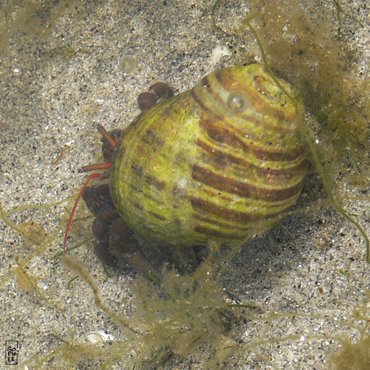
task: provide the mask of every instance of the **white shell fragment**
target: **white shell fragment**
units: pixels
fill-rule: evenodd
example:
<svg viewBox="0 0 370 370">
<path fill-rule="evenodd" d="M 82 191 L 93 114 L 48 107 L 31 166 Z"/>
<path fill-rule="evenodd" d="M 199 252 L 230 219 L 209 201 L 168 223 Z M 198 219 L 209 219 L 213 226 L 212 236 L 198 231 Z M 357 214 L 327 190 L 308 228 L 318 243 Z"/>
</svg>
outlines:
<svg viewBox="0 0 370 370">
<path fill-rule="evenodd" d="M 87 341 L 93 344 L 102 343 L 108 341 L 112 341 L 115 339 L 113 335 L 108 334 L 104 331 L 102 330 L 99 330 L 91 332 L 85 335 L 87 336 L 85 337 Z"/>
<path fill-rule="evenodd" d="M 226 56 L 230 56 L 232 55 L 230 50 L 227 46 L 223 45 L 218 45 L 212 50 L 211 61 L 211 65 L 214 66 L 220 61 L 222 57 Z"/>
</svg>

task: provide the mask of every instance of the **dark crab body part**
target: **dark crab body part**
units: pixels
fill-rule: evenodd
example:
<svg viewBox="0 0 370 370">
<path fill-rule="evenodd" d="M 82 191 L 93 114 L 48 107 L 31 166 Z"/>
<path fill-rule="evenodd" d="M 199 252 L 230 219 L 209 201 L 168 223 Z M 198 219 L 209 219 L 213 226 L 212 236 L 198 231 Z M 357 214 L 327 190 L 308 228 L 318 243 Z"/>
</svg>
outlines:
<svg viewBox="0 0 370 370">
<path fill-rule="evenodd" d="M 278 85 L 262 66 L 256 64 L 243 67 L 225 68 L 210 74 L 201 80 L 193 89 L 159 103 L 141 114 L 128 129 L 114 154 L 110 186 L 113 200 L 118 212 L 126 224 L 137 234 L 148 241 L 153 241 L 168 245 L 184 246 L 207 245 L 211 241 L 227 246 L 240 245 L 252 236 L 269 228 L 281 220 L 285 211 L 295 203 L 300 194 L 307 168 L 306 152 L 298 133 L 299 122 L 303 121 L 303 107 L 297 94 L 287 82 L 278 79 Z M 294 97 L 294 102 L 284 92 Z"/>
</svg>

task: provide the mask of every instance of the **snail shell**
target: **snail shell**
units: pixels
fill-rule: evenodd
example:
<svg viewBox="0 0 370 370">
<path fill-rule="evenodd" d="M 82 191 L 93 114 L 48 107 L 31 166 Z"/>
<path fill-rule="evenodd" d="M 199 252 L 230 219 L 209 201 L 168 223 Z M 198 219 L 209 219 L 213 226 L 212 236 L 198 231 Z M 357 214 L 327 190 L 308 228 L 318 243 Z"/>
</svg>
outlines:
<svg viewBox="0 0 370 370">
<path fill-rule="evenodd" d="M 307 168 L 306 150 L 298 134 L 298 124 L 302 119 L 303 107 L 297 94 L 287 82 L 278 80 L 284 91 L 295 97 L 296 105 L 285 94 L 261 65 L 256 64 L 248 66 L 225 68 L 205 76 L 193 89 L 161 102 L 140 115 L 129 128 L 115 152 L 110 186 L 114 202 L 122 218 L 135 233 L 147 240 L 177 246 L 207 245 L 211 240 L 227 246 L 239 245 L 252 236 L 269 228 L 281 220 L 285 211 L 295 203 L 300 194 Z"/>
</svg>

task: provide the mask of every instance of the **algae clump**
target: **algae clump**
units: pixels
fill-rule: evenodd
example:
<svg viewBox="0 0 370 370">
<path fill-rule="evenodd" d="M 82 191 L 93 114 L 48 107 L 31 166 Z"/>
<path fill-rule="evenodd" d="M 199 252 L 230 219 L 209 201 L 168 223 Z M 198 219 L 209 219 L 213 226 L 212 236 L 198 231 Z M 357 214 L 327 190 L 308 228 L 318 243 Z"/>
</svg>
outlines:
<svg viewBox="0 0 370 370">
<path fill-rule="evenodd" d="M 329 368 L 333 370 L 365 370 L 369 369 L 370 365 L 370 337 L 369 335 L 355 344 L 350 341 L 343 341 L 341 350 L 337 353 L 331 356 L 330 360 L 331 364 L 330 364 Z"/>
<path fill-rule="evenodd" d="M 341 345 L 341 348 L 336 352 L 331 354 L 328 359 L 329 370 L 350 370 L 354 369 L 359 370 L 366 370 L 370 368 L 370 290 L 366 290 L 366 298 L 365 302 L 357 307 L 353 314 L 353 317 L 362 323 L 359 337 L 356 341 L 352 341 L 348 338 L 338 338 Z"/>
</svg>

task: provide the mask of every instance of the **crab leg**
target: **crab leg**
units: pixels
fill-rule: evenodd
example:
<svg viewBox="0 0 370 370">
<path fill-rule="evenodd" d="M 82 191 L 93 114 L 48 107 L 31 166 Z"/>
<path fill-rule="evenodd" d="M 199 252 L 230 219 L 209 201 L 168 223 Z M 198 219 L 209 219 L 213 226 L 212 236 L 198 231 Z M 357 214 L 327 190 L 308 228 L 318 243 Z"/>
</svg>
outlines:
<svg viewBox="0 0 370 370">
<path fill-rule="evenodd" d="M 105 162 L 103 163 L 99 163 L 87 165 L 80 168 L 80 172 L 87 172 L 99 170 L 106 170 L 112 167 L 112 163 L 110 162 Z"/>
<path fill-rule="evenodd" d="M 97 179 L 102 177 L 102 175 L 98 173 L 93 173 L 91 174 L 90 174 L 85 182 L 82 187 L 74 204 L 68 220 L 67 225 L 65 230 L 63 246 L 64 250 L 64 254 L 67 250 L 67 244 L 69 233 L 71 226 L 77 207 L 84 192 L 88 186 L 90 182 L 94 179 Z"/>
<path fill-rule="evenodd" d="M 103 126 L 99 124 L 97 127 L 98 131 L 100 132 L 104 139 L 106 139 L 109 144 L 114 148 L 117 147 L 118 143 L 112 136 Z"/>
</svg>

